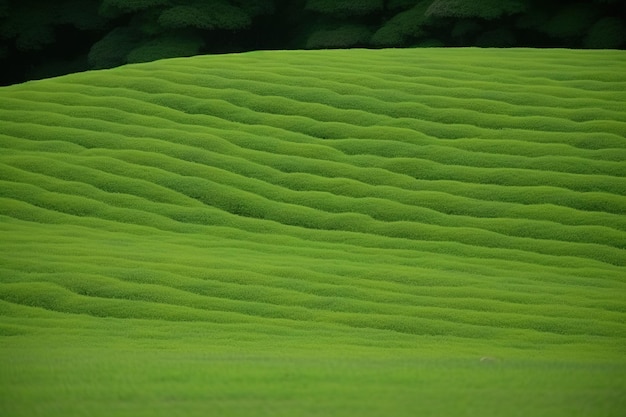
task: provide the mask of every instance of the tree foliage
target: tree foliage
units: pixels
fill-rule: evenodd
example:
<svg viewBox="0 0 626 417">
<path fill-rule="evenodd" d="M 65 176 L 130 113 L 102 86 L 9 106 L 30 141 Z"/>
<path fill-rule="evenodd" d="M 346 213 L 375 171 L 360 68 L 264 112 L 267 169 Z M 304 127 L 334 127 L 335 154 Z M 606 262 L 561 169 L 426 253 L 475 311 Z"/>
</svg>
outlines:
<svg viewBox="0 0 626 417">
<path fill-rule="evenodd" d="M 482 25 L 475 19 L 461 19 L 456 22 L 451 31 L 452 38 L 457 39 L 464 43 L 463 40 L 474 37 L 482 31 Z"/>
<path fill-rule="evenodd" d="M 39 2 L 35 0 L 27 0 L 16 2 L 5 1 L 0 1 L 0 38 L 11 39 L 16 48 L 21 51 L 40 50 L 56 41 L 56 27 L 63 25 L 70 25 L 80 30 L 90 30 L 102 28 L 106 20 L 98 15 L 98 0 L 63 0 L 55 2 Z"/>
<path fill-rule="evenodd" d="M 0 37 L 13 39 L 15 47 L 19 50 L 23 51 L 28 50 L 38 50 L 55 41 L 54 30 L 54 22 L 51 16 L 52 8 L 47 8 L 33 9 L 29 3 L 22 3 L 12 9 L 8 19 L 0 26 Z"/>
<path fill-rule="evenodd" d="M 131 63 L 148 62 L 160 59 L 185 56 L 191 56 L 197 54 L 203 45 L 203 40 L 198 36 L 187 34 L 185 35 L 161 36 L 140 45 L 129 52 L 126 57 L 126 62 Z"/>
<path fill-rule="evenodd" d="M 93 45 L 88 55 L 88 61 L 91 68 L 95 69 L 110 68 L 127 63 L 126 57 L 130 52 L 141 44 L 141 35 L 136 29 L 125 27 L 120 28 L 115 28 L 99 41 Z"/>
<path fill-rule="evenodd" d="M 0 0 L 0 58 L 17 81 L 26 74 L 42 74 L 56 72 L 66 61 L 68 71 L 74 71 L 80 61 L 88 68 L 106 68 L 131 62 L 202 53 L 227 52 L 260 49 L 438 46 L 457 46 L 611 48 L 626 48 L 626 7 L 621 0 L 587 0 L 546 2 L 538 0 L 60 0 L 45 2 L 38 0 Z M 55 68 L 39 69 L 53 64 Z"/>
<path fill-rule="evenodd" d="M 55 2 L 54 5 L 56 16 L 54 20 L 54 24 L 69 24 L 80 30 L 95 30 L 103 28 L 106 23 L 106 19 L 98 13 L 98 1 L 74 0 L 66 0 L 62 2 Z"/>
<path fill-rule="evenodd" d="M 430 1 L 420 1 L 410 9 L 402 11 L 394 16 L 382 25 L 374 34 L 372 38 L 372 44 L 376 46 L 405 46 L 409 40 L 414 40 L 425 34 L 423 27 L 429 19 L 425 12 L 429 5 Z"/>
<path fill-rule="evenodd" d="M 108 16 L 118 16 L 124 14 L 131 17 L 126 27 L 114 27 L 99 41 L 94 44 L 89 55 L 89 63 L 92 68 L 105 68 L 129 62 L 141 62 L 158 59 L 199 54 L 206 43 L 204 38 L 210 31 L 243 31 L 251 26 L 254 18 L 262 14 L 272 12 L 274 4 L 272 0 L 259 1 L 245 0 L 119 0 L 103 0 L 100 9 L 101 13 Z"/>
<path fill-rule="evenodd" d="M 419 1 L 424 1 L 422 0 L 388 0 L 385 5 L 385 8 L 390 11 L 406 10 L 411 8 L 416 5 Z M 427 0 L 428 2 L 433 1 L 431 0 Z"/>
<path fill-rule="evenodd" d="M 499 28 L 489 31 L 483 32 L 476 38 L 475 45 L 481 47 L 510 47 L 514 45 L 516 41 L 515 36 L 510 29 L 506 28 Z"/>
<path fill-rule="evenodd" d="M 111 18 L 126 14 L 136 13 L 136 12 L 170 4 L 172 0 L 102 0 L 99 11 L 101 15 Z"/>
<path fill-rule="evenodd" d="M 383 8 L 384 4 L 383 0 L 307 0 L 306 5 L 306 10 L 308 10 L 324 14 L 342 17 L 349 16 L 361 16 L 370 14 L 381 11 Z"/>
<path fill-rule="evenodd" d="M 426 11 L 426 16 L 465 18 L 477 17 L 489 20 L 498 18 L 504 15 L 508 15 L 523 12 L 527 7 L 527 2 L 523 0 L 434 0 Z"/>
<path fill-rule="evenodd" d="M 551 18 L 550 11 L 544 8 L 536 9 L 531 9 L 524 13 L 518 16 L 515 21 L 515 26 L 522 30 L 538 32 L 542 32 L 542 28 L 546 26 Z"/>
<path fill-rule="evenodd" d="M 275 2 L 272 0 L 233 0 L 233 5 L 240 8 L 247 14 L 252 17 L 256 16 L 265 15 L 271 14 L 276 12 Z"/>
<path fill-rule="evenodd" d="M 307 41 L 306 48 L 310 49 L 331 48 L 346 48 L 358 46 L 363 46 L 368 43 L 371 36 L 371 31 L 366 25 L 344 25 L 334 29 L 321 29 L 311 34 Z"/>
<path fill-rule="evenodd" d="M 6 17 L 9 13 L 9 4 L 8 0 L 0 0 L 0 18 Z"/>
<path fill-rule="evenodd" d="M 161 13 L 158 19 L 159 24 L 168 29 L 176 29 L 190 27 L 209 30 L 216 29 L 220 29 L 237 30 L 247 28 L 251 23 L 251 17 L 242 9 L 226 2 L 221 1 L 210 3 L 198 1 L 190 4 L 178 5 L 168 8 Z"/>
<path fill-rule="evenodd" d="M 616 49 L 622 47 L 626 44 L 626 24 L 620 19 L 613 17 L 605 17 L 596 22 L 590 29 L 584 39 L 584 45 L 586 48 L 607 49 Z"/>
<path fill-rule="evenodd" d="M 586 30 L 591 27 L 597 17 L 598 13 L 596 7 L 592 4 L 580 2 L 570 5 L 558 11 L 544 27 L 544 31 L 552 37 L 564 39 L 577 37 L 585 33 Z"/>
</svg>

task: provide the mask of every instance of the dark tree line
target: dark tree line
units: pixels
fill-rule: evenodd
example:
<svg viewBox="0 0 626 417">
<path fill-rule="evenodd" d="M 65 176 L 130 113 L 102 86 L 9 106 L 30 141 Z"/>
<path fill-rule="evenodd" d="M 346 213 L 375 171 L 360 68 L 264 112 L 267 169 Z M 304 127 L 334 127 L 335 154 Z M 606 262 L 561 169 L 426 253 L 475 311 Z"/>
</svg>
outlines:
<svg viewBox="0 0 626 417">
<path fill-rule="evenodd" d="M 626 3 L 622 0 L 359 0 L 55 0 L 0 0 L 0 61 L 2 65 L 1 85 L 90 69 L 109 68 L 129 63 L 149 61 L 161 58 L 265 49 L 286 49 L 414 47 L 443 46 L 605 48 L 623 49 L 626 45 Z"/>
</svg>

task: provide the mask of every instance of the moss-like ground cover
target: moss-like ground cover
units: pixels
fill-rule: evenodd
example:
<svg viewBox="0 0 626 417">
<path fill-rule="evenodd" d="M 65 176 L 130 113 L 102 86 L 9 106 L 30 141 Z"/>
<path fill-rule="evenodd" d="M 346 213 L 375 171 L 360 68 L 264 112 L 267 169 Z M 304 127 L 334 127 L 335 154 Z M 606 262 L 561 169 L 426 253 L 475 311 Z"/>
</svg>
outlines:
<svg viewBox="0 0 626 417">
<path fill-rule="evenodd" d="M 626 55 L 623 51 L 417 49 L 263 52 L 166 60 L 0 88 L 0 415 L 5 416 L 352 416 L 621 416 L 626 406 Z"/>
</svg>

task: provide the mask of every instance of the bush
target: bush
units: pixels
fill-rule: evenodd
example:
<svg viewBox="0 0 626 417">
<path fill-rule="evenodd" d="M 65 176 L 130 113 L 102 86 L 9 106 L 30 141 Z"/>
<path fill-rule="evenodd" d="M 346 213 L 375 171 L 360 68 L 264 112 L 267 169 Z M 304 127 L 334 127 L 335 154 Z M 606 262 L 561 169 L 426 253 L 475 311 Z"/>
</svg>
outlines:
<svg viewBox="0 0 626 417">
<path fill-rule="evenodd" d="M 562 39 L 575 38 L 586 32 L 593 23 L 597 15 L 597 8 L 591 5 L 582 3 L 578 3 L 559 10 L 559 12 L 551 18 L 543 29 L 543 31 L 552 37 Z"/>
<path fill-rule="evenodd" d="M 134 49 L 127 54 L 126 61 L 129 63 L 148 62 L 160 59 L 196 55 L 203 45 L 203 41 L 199 36 L 189 35 L 164 35 L 147 42 Z"/>
<path fill-rule="evenodd" d="M 105 24 L 105 19 L 98 12 L 98 0 L 66 0 L 55 5 L 55 23 L 60 24 L 70 24 L 80 30 L 101 29 Z"/>
<path fill-rule="evenodd" d="M 446 44 L 442 41 L 437 39 L 430 38 L 422 40 L 414 45 L 415 47 L 428 48 L 441 48 L 446 46 Z"/>
<path fill-rule="evenodd" d="M 414 6 L 416 2 L 416 0 L 388 0 L 386 5 L 386 9 L 389 10 L 395 11 L 396 10 L 405 10 L 410 8 Z M 430 0 L 425 1 L 430 2 Z"/>
<path fill-rule="evenodd" d="M 325 29 L 319 30 L 311 34 L 308 39 L 305 47 L 309 49 L 328 48 L 348 48 L 358 46 L 365 46 L 368 42 L 371 36 L 371 31 L 366 26 L 362 25 L 351 24 L 334 29 Z"/>
<path fill-rule="evenodd" d="M 250 16 L 267 15 L 275 12 L 275 0 L 234 0 L 235 5 L 236 4 Z"/>
<path fill-rule="evenodd" d="M 110 68 L 125 64 L 127 55 L 141 43 L 141 35 L 134 29 L 125 27 L 115 28 L 100 40 L 93 45 L 88 55 L 89 66 L 93 69 L 97 69 Z"/>
<path fill-rule="evenodd" d="M 587 48 L 598 48 L 615 49 L 623 46 L 626 42 L 626 26 L 623 20 L 615 17 L 606 17 L 598 21 L 591 27 L 583 41 L 583 45 Z"/>
<path fill-rule="evenodd" d="M 540 31 L 542 27 L 546 26 L 551 17 L 550 15 L 550 11 L 542 9 L 532 9 L 519 16 L 516 21 L 515 25 L 517 28 L 524 29 L 532 31 Z"/>
<path fill-rule="evenodd" d="M 29 79 L 38 79 L 49 78 L 66 74 L 84 71 L 88 68 L 87 60 L 87 56 L 80 56 L 72 60 L 50 60 L 45 62 L 38 66 L 32 68 L 27 73 Z M 2 58 L 2 52 L 0 48 L 0 58 Z"/>
<path fill-rule="evenodd" d="M 425 14 L 429 1 L 422 1 L 414 7 L 408 10 L 398 13 L 388 21 L 379 29 L 375 32 L 371 40 L 371 44 L 379 46 L 401 46 L 406 45 L 408 41 L 418 38 L 424 34 L 422 27 L 427 22 L 428 18 Z"/>
<path fill-rule="evenodd" d="M 355 16 L 363 16 L 381 11 L 383 8 L 383 0 L 308 0 L 305 7 L 308 10 L 323 14 L 342 17 Z"/>
<path fill-rule="evenodd" d="M 495 19 L 505 15 L 515 14 L 526 10 L 526 2 L 522 0 L 435 0 L 426 11 L 427 16 L 464 18 L 477 17 L 489 20 Z"/>
<path fill-rule="evenodd" d="M 469 38 L 474 38 L 475 35 L 481 31 L 482 27 L 477 19 L 461 19 L 456 22 L 451 32 L 451 36 L 456 39 L 460 40 L 462 43 L 466 43 Z"/>
<path fill-rule="evenodd" d="M 162 12 L 158 19 L 159 24 L 166 28 L 181 28 L 192 27 L 200 29 L 221 29 L 236 30 L 248 27 L 251 23 L 251 18 L 241 9 L 223 2 L 208 3 L 202 2 L 198 2 L 188 5 L 178 5 L 167 9 Z"/>
<path fill-rule="evenodd" d="M 171 0 L 102 0 L 99 10 L 101 15 L 109 18 L 113 18 L 125 14 L 134 13 L 142 10 L 146 10 L 157 6 L 161 6 L 169 4 Z"/>
<path fill-rule="evenodd" d="M 55 41 L 52 16 L 54 11 L 49 7 L 31 7 L 27 4 L 21 4 L 11 10 L 6 19 L 0 22 L 0 38 L 15 39 L 15 47 L 19 50 L 23 51 L 30 50 L 39 50 Z"/>
<path fill-rule="evenodd" d="M 480 47 L 511 47 L 515 45 L 516 41 L 515 35 L 509 30 L 504 28 L 494 30 L 482 33 L 476 40 L 475 44 Z"/>
</svg>

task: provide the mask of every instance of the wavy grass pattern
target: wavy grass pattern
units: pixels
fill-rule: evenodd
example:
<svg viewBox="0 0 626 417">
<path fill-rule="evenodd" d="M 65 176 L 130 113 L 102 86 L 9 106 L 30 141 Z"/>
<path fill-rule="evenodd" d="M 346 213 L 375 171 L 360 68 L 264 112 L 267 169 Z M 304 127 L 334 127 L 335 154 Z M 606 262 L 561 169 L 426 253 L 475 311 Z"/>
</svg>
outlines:
<svg viewBox="0 0 626 417">
<path fill-rule="evenodd" d="M 515 382 L 520 359 L 594 361 L 622 370 L 626 331 L 626 111 L 626 54 L 616 51 L 430 49 L 418 50 L 267 52 L 176 59 L 77 74 L 0 89 L 0 333 L 7 342 L 3 360 L 31 345 L 18 338 L 69 337 L 78 332 L 80 341 L 129 336 L 144 349 L 143 339 L 170 340 L 177 331 L 195 353 L 199 338 L 216 352 L 262 353 L 273 360 L 295 355 L 290 371 L 308 369 L 303 357 L 318 356 L 342 370 L 342 376 L 328 369 L 323 375 L 344 382 L 343 389 L 314 382 L 323 376 L 305 372 L 300 377 L 319 389 L 306 393 L 275 388 L 312 401 L 291 403 L 272 390 L 260 415 L 277 415 L 272 399 L 295 415 L 362 413 L 415 416 L 417 402 L 401 381 L 416 381 L 387 357 L 398 357 L 411 363 L 425 357 L 472 358 L 488 353 L 514 360 L 501 376 Z M 578 395 L 592 388 L 586 385 L 556 389 L 556 410 L 521 383 L 508 388 L 513 392 L 526 392 L 518 402 L 494 394 L 480 415 L 512 415 L 512 411 L 543 415 L 617 415 L 624 405 L 626 380 L 606 372 L 595 382 L 593 398 Z M 247 400 L 237 406 L 221 397 L 221 415 L 244 415 L 259 405 L 246 388 L 262 389 L 253 376 L 251 382 L 233 384 Z M 360 357 L 386 364 L 391 376 L 371 385 L 374 370 L 346 371 L 336 349 L 358 362 Z M 9 401 L 0 406 L 9 415 L 26 415 L 34 411 L 15 389 L 15 377 L 0 378 Z M 433 415 L 475 415 L 455 402 L 439 401 L 447 382 L 423 406 Z M 444 362 L 459 386 L 476 378 L 463 366 Z M 544 384 L 562 383 L 570 377 L 533 367 L 528 375 L 548 375 Z M 370 389 L 382 394 L 382 403 L 366 405 Z M 67 401 L 58 414 L 81 414 Z M 113 413 L 133 416 L 138 410 L 129 406 Z M 588 368 L 571 368 L 583 380 L 590 374 Z M 345 386 L 357 381 L 361 394 L 346 391 Z M 27 369 L 33 353 L 12 369 Z M 186 413 L 204 415 L 206 409 L 190 407 Z M 201 328 L 211 337 L 189 336 Z M 266 369 L 255 358 L 251 370 Z M 165 402 L 151 411 L 169 412 Z M 289 346 L 276 354 L 273 343 Z M 478 401 L 465 390 L 465 402 Z M 102 364 L 119 362 L 106 356 Z"/>
</svg>

